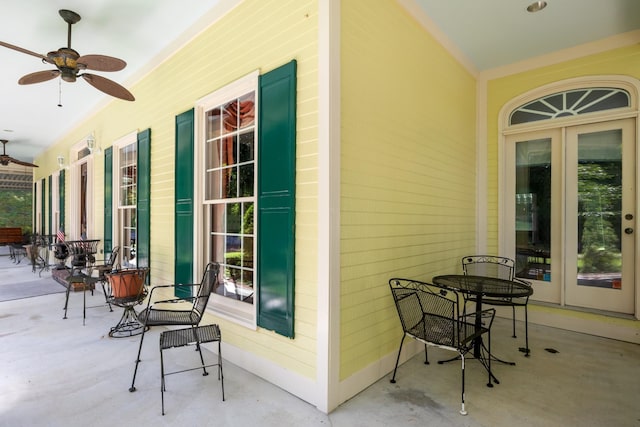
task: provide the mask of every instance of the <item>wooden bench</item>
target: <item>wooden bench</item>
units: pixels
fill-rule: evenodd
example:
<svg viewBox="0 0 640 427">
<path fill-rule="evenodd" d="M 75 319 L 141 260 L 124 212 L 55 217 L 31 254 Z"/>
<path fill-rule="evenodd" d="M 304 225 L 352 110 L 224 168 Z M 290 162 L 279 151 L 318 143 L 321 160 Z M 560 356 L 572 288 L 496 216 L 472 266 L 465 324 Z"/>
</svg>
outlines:
<svg viewBox="0 0 640 427">
<path fill-rule="evenodd" d="M 5 244 L 18 244 L 23 242 L 23 238 L 22 231 L 20 227 L 0 227 L 0 245 Z"/>
</svg>

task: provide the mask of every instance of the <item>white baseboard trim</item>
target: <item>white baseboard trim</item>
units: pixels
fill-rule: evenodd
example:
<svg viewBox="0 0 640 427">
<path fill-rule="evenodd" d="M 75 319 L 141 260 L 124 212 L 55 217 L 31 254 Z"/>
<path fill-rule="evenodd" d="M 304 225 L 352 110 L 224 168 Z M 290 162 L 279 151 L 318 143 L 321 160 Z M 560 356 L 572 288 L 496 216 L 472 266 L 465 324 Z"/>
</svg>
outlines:
<svg viewBox="0 0 640 427">
<path fill-rule="evenodd" d="M 259 356 L 254 353 L 248 352 L 223 341 L 222 344 L 222 350 L 223 358 L 237 366 L 273 384 L 316 407 L 318 406 L 317 390 L 316 383 L 311 379 L 298 374 Z"/>
</svg>

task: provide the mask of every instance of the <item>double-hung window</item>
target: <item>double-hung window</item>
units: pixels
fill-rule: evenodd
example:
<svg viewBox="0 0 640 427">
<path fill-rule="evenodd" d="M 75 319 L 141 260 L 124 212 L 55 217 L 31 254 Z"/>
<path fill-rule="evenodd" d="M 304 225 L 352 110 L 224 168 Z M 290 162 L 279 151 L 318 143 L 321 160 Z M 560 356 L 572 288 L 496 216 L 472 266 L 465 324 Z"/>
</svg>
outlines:
<svg viewBox="0 0 640 427">
<path fill-rule="evenodd" d="M 132 267 L 136 265 L 136 216 L 137 194 L 137 143 L 133 142 L 119 148 L 118 168 L 119 174 L 119 185 L 118 222 L 120 226 L 118 231 L 122 249 L 122 267 Z"/>
<path fill-rule="evenodd" d="M 255 270 L 254 255 L 256 251 L 255 207 L 257 190 L 256 175 L 257 131 L 256 109 L 257 93 L 257 74 L 252 74 L 210 95 L 202 101 L 200 109 L 204 135 L 200 149 L 202 156 L 201 179 L 204 235 L 205 259 L 220 263 L 221 271 L 218 283 L 214 291 L 218 307 L 235 314 L 245 321 L 253 324 L 255 320 L 254 297 L 254 274 Z"/>
<path fill-rule="evenodd" d="M 250 327 L 263 327 L 291 338 L 294 334 L 295 232 L 296 60 L 261 75 L 256 71 L 199 100 L 194 113 L 197 142 L 192 153 L 195 160 L 195 218 L 194 243 L 184 241 L 177 256 L 179 267 L 188 266 L 192 247 L 195 254 L 195 271 L 211 260 L 221 265 L 221 273 L 209 307 L 218 314 Z M 176 179 L 176 230 L 177 242 L 182 242 L 180 235 L 189 229 L 189 194 L 184 189 L 187 184 L 179 175 Z M 189 114 L 185 113 L 176 119 L 177 160 L 189 159 Z"/>
</svg>

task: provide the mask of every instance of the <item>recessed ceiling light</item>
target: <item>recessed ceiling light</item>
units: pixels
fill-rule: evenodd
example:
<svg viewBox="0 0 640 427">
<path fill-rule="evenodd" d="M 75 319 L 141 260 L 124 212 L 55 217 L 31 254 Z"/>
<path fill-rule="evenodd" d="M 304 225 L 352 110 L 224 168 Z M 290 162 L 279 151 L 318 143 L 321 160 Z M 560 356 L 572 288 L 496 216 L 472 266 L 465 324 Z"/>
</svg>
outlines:
<svg viewBox="0 0 640 427">
<path fill-rule="evenodd" d="M 537 1 L 527 6 L 527 11 L 533 13 L 537 12 L 543 9 L 547 6 L 547 2 L 545 1 Z"/>
</svg>

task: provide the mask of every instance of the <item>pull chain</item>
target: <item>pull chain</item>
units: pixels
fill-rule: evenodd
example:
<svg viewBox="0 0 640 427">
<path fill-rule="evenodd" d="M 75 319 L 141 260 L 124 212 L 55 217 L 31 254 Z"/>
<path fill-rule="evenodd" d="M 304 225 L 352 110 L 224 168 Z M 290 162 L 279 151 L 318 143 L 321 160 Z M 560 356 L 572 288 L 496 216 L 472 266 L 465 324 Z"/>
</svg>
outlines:
<svg viewBox="0 0 640 427">
<path fill-rule="evenodd" d="M 57 105 L 58 107 L 62 107 L 61 98 L 61 81 L 63 80 L 59 79 L 59 101 Z"/>
</svg>

